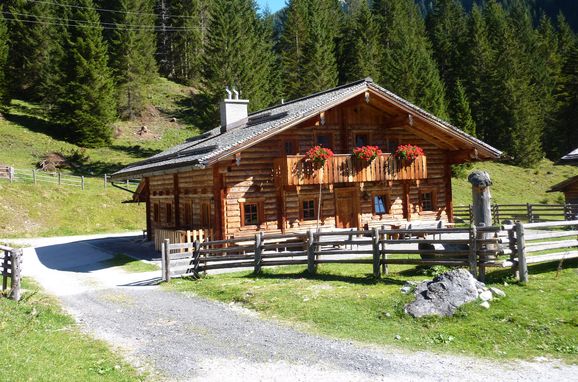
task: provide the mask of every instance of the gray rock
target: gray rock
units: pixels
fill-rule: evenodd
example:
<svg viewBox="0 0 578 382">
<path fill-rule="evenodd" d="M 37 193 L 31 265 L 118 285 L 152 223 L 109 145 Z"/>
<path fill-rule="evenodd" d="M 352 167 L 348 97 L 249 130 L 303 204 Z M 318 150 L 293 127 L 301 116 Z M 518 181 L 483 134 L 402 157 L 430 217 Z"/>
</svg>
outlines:
<svg viewBox="0 0 578 382">
<path fill-rule="evenodd" d="M 405 312 L 414 317 L 420 317 L 429 315 L 446 316 L 451 316 L 459 306 L 478 298 L 478 288 L 480 288 L 480 284 L 466 269 L 456 269 L 438 276 L 431 281 L 427 281 L 420 284 L 416 287 L 415 293 L 416 299 L 405 306 Z"/>
<path fill-rule="evenodd" d="M 490 305 L 488 301 L 482 301 L 484 302 L 480 303 L 480 306 L 486 309 L 489 309 L 490 307 Z"/>
<path fill-rule="evenodd" d="M 408 281 L 407 283 L 406 281 L 400 290 L 403 294 L 407 294 L 414 290 L 415 289 L 417 284 L 416 282 Z"/>
<path fill-rule="evenodd" d="M 489 291 L 485 291 L 479 294 L 479 298 L 483 301 L 488 301 L 492 300 L 492 292 L 488 290 Z"/>
<path fill-rule="evenodd" d="M 501 297 L 506 297 L 506 293 L 501 290 L 501 289 L 494 287 L 490 287 L 490 291 L 496 296 Z"/>
<path fill-rule="evenodd" d="M 484 171 L 476 170 L 471 173 L 470 173 L 468 177 L 468 181 L 474 186 L 482 188 L 485 188 L 492 185 L 492 182 L 488 173 Z"/>
</svg>

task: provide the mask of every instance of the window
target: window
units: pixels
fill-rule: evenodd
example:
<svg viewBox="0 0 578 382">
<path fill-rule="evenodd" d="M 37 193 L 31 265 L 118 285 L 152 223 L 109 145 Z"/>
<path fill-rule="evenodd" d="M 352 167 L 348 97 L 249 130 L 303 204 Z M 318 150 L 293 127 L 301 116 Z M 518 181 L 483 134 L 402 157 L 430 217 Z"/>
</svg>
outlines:
<svg viewBox="0 0 578 382">
<path fill-rule="evenodd" d="M 399 145 L 400 145 L 400 141 L 399 138 L 393 138 L 389 137 L 388 139 L 387 137 L 386 148 L 386 152 L 389 153 L 394 153 Z"/>
<path fill-rule="evenodd" d="M 378 215 L 389 214 L 390 206 L 389 199 L 388 195 L 384 194 L 378 194 L 373 196 L 373 211 L 375 215 Z"/>
<path fill-rule="evenodd" d="M 241 210 L 242 214 L 242 222 L 243 226 L 259 225 L 259 209 L 257 203 L 244 203 Z"/>
<path fill-rule="evenodd" d="M 356 147 L 360 147 L 364 146 L 369 145 L 369 139 L 368 134 L 355 134 L 354 139 L 354 146 Z"/>
<path fill-rule="evenodd" d="M 316 200 L 312 199 L 308 199 L 306 200 L 302 200 L 301 205 L 301 214 L 302 220 L 316 220 L 317 216 L 316 215 Z"/>
<path fill-rule="evenodd" d="M 298 150 L 297 149 L 297 142 L 293 140 L 288 140 L 283 142 L 283 146 L 284 154 L 287 155 L 293 155 L 297 154 Z"/>
<path fill-rule="evenodd" d="M 210 228 L 210 204 L 207 202 L 203 202 L 201 205 L 201 228 Z"/>
<path fill-rule="evenodd" d="M 166 209 L 166 223 L 172 223 L 172 205 L 171 203 L 167 203 L 165 207 Z"/>
<path fill-rule="evenodd" d="M 423 191 L 425 192 L 420 192 L 420 203 L 421 211 L 434 211 L 434 193 L 431 191 Z"/>
<path fill-rule="evenodd" d="M 192 203 L 190 202 L 186 202 L 184 205 L 184 223 L 186 227 L 192 226 Z"/>
<path fill-rule="evenodd" d="M 333 139 L 331 134 L 318 134 L 316 137 L 316 145 L 319 145 L 326 148 L 332 148 L 333 146 Z"/>
<path fill-rule="evenodd" d="M 154 203 L 153 206 L 153 220 L 155 223 L 159 223 L 160 218 L 159 217 L 160 214 L 159 209 L 159 205 L 158 203 Z"/>
</svg>

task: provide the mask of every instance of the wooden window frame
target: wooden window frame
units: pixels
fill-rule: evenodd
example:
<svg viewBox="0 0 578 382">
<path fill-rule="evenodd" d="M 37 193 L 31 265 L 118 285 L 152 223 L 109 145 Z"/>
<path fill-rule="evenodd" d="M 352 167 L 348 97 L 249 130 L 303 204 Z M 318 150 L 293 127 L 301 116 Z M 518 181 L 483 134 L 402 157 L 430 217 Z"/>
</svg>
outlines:
<svg viewBox="0 0 578 382">
<path fill-rule="evenodd" d="M 210 201 L 206 200 L 204 200 L 200 202 L 200 209 L 199 213 L 200 219 L 200 228 L 205 229 L 207 229 L 212 228 L 211 209 L 211 205 Z"/>
<path fill-rule="evenodd" d="M 323 146 L 321 147 L 327 148 L 331 148 L 329 149 L 334 150 L 335 141 L 334 136 L 335 135 L 331 132 L 324 131 L 322 132 L 318 132 L 316 131 L 314 135 L 314 145 L 318 145 L 318 143 L 317 141 L 319 136 L 328 136 L 330 141 L 330 145 L 329 147 Z"/>
<path fill-rule="evenodd" d="M 418 192 L 419 214 L 425 213 L 433 213 L 437 212 L 438 208 L 437 191 L 435 188 L 420 188 Z M 431 195 L 431 205 L 432 209 L 427 210 L 423 208 L 423 200 L 424 202 L 423 194 L 427 194 L 428 193 L 432 194 Z"/>
<path fill-rule="evenodd" d="M 264 215 L 264 204 L 262 200 L 248 200 L 239 203 L 241 219 L 240 224 L 240 228 L 251 228 L 258 229 L 265 222 Z M 250 225 L 245 224 L 245 205 L 256 205 L 257 209 L 257 224 L 248 224 Z"/>
<path fill-rule="evenodd" d="M 385 139 L 385 146 L 383 152 L 385 153 L 394 154 L 395 152 L 395 147 L 393 150 L 389 150 L 390 148 L 390 144 L 393 142 L 391 141 L 395 141 L 398 143 L 394 146 L 396 147 L 402 144 L 401 142 L 401 138 L 397 136 L 386 136 Z"/>
<path fill-rule="evenodd" d="M 281 144 L 281 148 L 280 152 L 285 156 L 294 155 L 298 155 L 300 150 L 299 151 L 299 147 L 297 139 L 293 138 L 285 138 L 287 139 L 282 139 Z M 288 144 L 288 143 L 292 144 L 294 149 L 293 151 L 295 151 L 292 153 L 288 153 L 286 149 L 286 144 Z"/>
<path fill-rule="evenodd" d="M 167 223 L 169 225 L 173 223 L 173 204 L 170 202 L 166 202 L 165 205 L 165 223 Z"/>
<path fill-rule="evenodd" d="M 184 204 L 183 215 L 184 213 L 183 219 L 184 217 L 183 222 L 186 228 L 187 227 L 192 227 L 193 225 L 193 202 L 191 201 L 185 201 Z"/>
<path fill-rule="evenodd" d="M 303 196 L 299 198 L 299 217 L 300 221 L 305 222 L 315 221 L 317 220 L 317 216 L 319 212 L 318 207 L 319 209 L 319 202 L 318 197 L 310 196 Z M 309 219 L 305 219 L 304 212 L 303 203 L 307 201 L 313 201 L 314 203 L 314 214 L 313 218 Z M 320 213 L 320 221 L 322 217 Z"/>
<path fill-rule="evenodd" d="M 390 192 L 378 191 L 374 191 L 371 195 L 372 209 L 372 213 L 373 217 L 378 217 L 382 218 L 384 216 L 388 216 L 392 215 L 391 210 L 392 207 L 391 198 Z M 386 204 L 385 206 L 386 212 L 382 213 L 377 213 L 376 210 L 376 206 L 375 201 L 376 197 L 380 197 L 378 196 L 383 196 L 385 199 Z"/>
<path fill-rule="evenodd" d="M 357 131 L 353 133 L 353 147 L 359 147 L 371 145 L 372 139 L 371 133 L 366 131 Z M 365 144 L 361 146 L 357 146 L 357 137 L 359 136 L 365 136 L 366 138 L 366 142 Z"/>
</svg>

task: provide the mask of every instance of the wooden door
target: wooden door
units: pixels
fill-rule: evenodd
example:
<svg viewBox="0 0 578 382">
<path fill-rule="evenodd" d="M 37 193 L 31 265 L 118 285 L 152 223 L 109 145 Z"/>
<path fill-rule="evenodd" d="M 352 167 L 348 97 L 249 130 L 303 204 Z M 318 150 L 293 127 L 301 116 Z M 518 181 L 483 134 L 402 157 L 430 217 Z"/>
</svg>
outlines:
<svg viewBox="0 0 578 382">
<path fill-rule="evenodd" d="M 355 189 L 335 189 L 335 200 L 336 222 L 336 228 L 352 228 L 357 227 L 357 211 L 356 206 L 357 202 Z"/>
</svg>

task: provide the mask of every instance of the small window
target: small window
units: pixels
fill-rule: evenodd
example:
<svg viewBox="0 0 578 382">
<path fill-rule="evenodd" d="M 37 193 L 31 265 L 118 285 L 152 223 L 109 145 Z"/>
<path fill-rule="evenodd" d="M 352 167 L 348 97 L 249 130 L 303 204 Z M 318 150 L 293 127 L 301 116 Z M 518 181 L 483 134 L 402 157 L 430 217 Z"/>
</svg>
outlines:
<svg viewBox="0 0 578 382">
<path fill-rule="evenodd" d="M 378 215 L 389 214 L 390 205 L 389 204 L 389 199 L 387 195 L 383 194 L 379 195 L 374 195 L 373 206 L 374 214 Z"/>
<path fill-rule="evenodd" d="M 368 134 L 356 134 L 355 137 L 354 141 L 355 147 L 360 147 L 369 145 L 369 139 Z"/>
<path fill-rule="evenodd" d="M 316 203 L 314 199 L 307 199 L 309 200 L 304 200 L 301 202 L 302 214 L 302 219 L 305 220 L 314 220 L 317 218 L 316 215 L 316 209 L 315 207 Z"/>
<path fill-rule="evenodd" d="M 421 192 L 420 194 L 420 198 L 421 210 L 424 211 L 434 211 L 434 207 L 433 192 L 429 191 L 427 192 Z"/>
<path fill-rule="evenodd" d="M 295 141 L 291 140 L 287 141 L 284 141 L 284 145 L 283 147 L 285 156 L 286 155 L 296 155 L 298 151 L 297 148 L 297 144 Z"/>
<path fill-rule="evenodd" d="M 244 226 L 259 225 L 259 211 L 257 203 L 245 203 L 242 207 L 243 217 L 242 221 Z"/>
<path fill-rule="evenodd" d="M 317 145 L 328 148 L 332 148 L 333 146 L 333 142 L 332 135 L 330 134 L 318 134 L 316 137 L 316 145 Z"/>
<path fill-rule="evenodd" d="M 210 226 L 210 204 L 206 202 L 203 202 L 201 206 L 201 224 L 202 228 L 209 228 Z"/>
<path fill-rule="evenodd" d="M 167 203 L 165 207 L 166 207 L 166 223 L 172 223 L 172 205 L 171 203 Z"/>
<path fill-rule="evenodd" d="M 387 138 L 386 151 L 388 153 L 394 153 L 399 145 L 400 145 L 400 141 L 399 138 Z"/>
<path fill-rule="evenodd" d="M 159 209 L 159 205 L 158 203 L 154 203 L 153 206 L 153 220 L 155 223 L 159 223 L 160 218 L 159 217 L 160 214 Z"/>
</svg>

